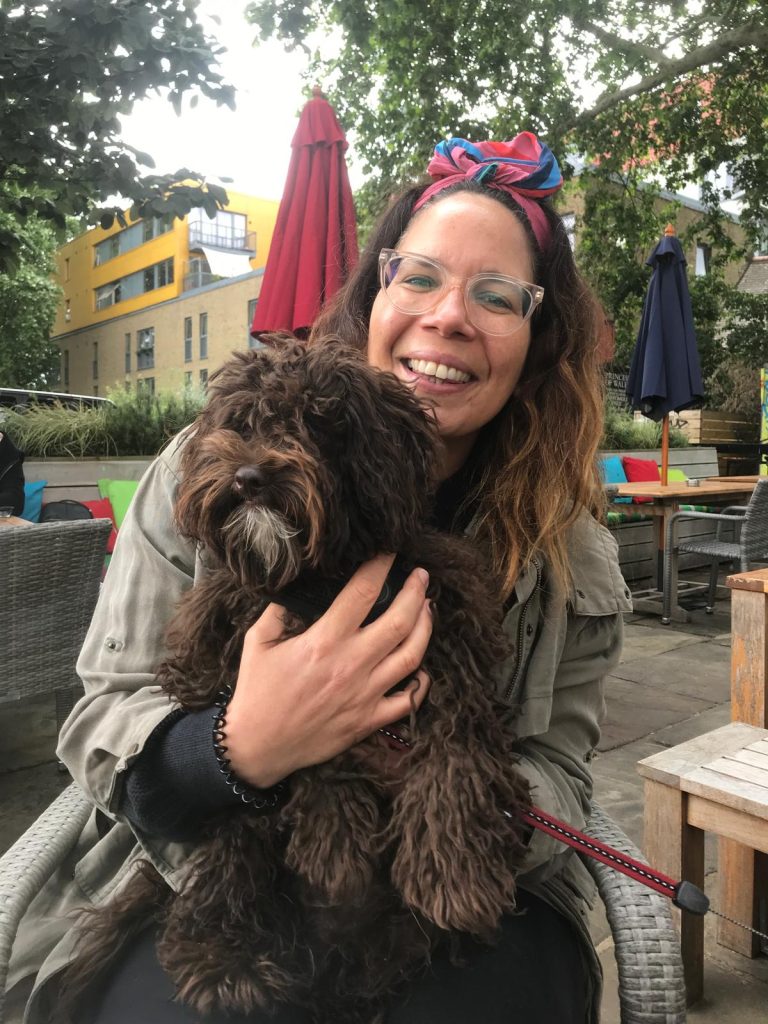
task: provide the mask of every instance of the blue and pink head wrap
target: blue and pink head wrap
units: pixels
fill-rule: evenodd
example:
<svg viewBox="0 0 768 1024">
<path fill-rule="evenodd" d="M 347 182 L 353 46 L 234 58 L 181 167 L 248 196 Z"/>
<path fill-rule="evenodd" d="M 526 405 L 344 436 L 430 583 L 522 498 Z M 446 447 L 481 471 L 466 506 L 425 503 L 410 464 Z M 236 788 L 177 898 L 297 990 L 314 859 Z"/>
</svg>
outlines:
<svg viewBox="0 0 768 1024">
<path fill-rule="evenodd" d="M 541 250 L 546 252 L 551 238 L 551 227 L 539 201 L 562 188 L 563 180 L 558 163 L 550 149 L 531 132 L 522 132 L 510 141 L 473 143 L 460 138 L 452 138 L 437 145 L 427 170 L 434 182 L 426 188 L 414 206 L 415 213 L 435 195 L 447 187 L 462 179 L 471 178 L 488 186 L 508 193 L 525 213 Z"/>
</svg>

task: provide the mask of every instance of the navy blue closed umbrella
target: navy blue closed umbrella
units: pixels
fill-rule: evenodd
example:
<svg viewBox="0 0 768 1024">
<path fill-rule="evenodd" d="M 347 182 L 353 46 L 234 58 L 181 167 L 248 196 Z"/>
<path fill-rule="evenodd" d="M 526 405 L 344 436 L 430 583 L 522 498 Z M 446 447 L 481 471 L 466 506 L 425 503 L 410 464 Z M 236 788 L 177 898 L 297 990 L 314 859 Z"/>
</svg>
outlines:
<svg viewBox="0 0 768 1024">
<path fill-rule="evenodd" d="M 667 484 L 668 452 L 668 413 L 700 405 L 703 398 L 703 386 L 686 271 L 686 260 L 673 228 L 669 226 L 646 262 L 653 270 L 645 300 L 642 317 L 627 384 L 627 394 L 633 408 L 656 421 L 662 421 L 662 483 Z"/>
</svg>

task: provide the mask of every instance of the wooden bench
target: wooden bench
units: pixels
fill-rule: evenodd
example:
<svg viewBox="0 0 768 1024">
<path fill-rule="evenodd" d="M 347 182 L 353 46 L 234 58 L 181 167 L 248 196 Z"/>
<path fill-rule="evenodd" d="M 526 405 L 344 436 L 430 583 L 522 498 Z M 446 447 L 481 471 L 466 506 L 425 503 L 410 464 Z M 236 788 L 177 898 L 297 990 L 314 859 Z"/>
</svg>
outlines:
<svg viewBox="0 0 768 1024">
<path fill-rule="evenodd" d="M 704 889 L 704 834 L 709 832 L 747 851 L 759 851 L 768 855 L 768 730 L 739 722 L 732 723 L 639 761 L 637 768 L 644 781 L 644 852 L 650 864 L 676 879 L 683 878 Z M 696 1002 L 703 995 L 704 918 L 682 913 L 680 917 L 681 945 L 688 1003 Z M 754 907 L 743 907 L 744 900 L 734 899 L 734 893 L 742 884 L 742 878 L 725 869 L 721 862 L 719 875 L 720 891 L 717 909 L 752 925 Z"/>
<path fill-rule="evenodd" d="M 608 525 L 619 545 L 619 560 L 622 572 L 628 583 L 633 584 L 656 577 L 656 560 L 652 520 L 648 517 Z M 700 478 L 718 476 L 718 459 L 716 447 L 672 448 L 669 452 L 669 467 L 682 470 L 689 478 Z M 713 535 L 713 530 L 710 523 L 691 521 L 680 525 L 678 536 L 682 539 Z M 661 449 L 640 451 L 601 451 L 600 456 L 631 456 L 661 462 Z M 683 555 L 680 564 L 684 570 L 705 565 L 700 556 Z M 619 510 L 623 509 L 642 515 L 643 504 L 613 506 Z M 695 500 L 695 489 L 692 489 L 692 504 Z"/>
<path fill-rule="evenodd" d="M 100 498 L 97 481 L 102 478 L 126 480 L 139 480 L 152 461 L 150 457 L 141 456 L 115 459 L 26 459 L 24 463 L 25 481 L 30 482 L 45 480 L 46 486 L 43 492 L 43 503 L 64 499 L 72 499 L 82 501 L 94 500 Z"/>
</svg>

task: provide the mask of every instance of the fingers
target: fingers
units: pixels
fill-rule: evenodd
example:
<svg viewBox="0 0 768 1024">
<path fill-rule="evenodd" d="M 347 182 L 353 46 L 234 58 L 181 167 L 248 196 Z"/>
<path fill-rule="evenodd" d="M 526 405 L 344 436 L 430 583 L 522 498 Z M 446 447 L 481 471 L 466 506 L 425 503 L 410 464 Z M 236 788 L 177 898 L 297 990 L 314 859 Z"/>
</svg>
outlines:
<svg viewBox="0 0 768 1024">
<path fill-rule="evenodd" d="M 421 670 L 416 673 L 416 679 L 402 691 L 387 697 L 383 697 L 375 709 L 371 732 L 375 731 L 410 715 L 412 709 L 418 710 L 426 698 L 430 685 L 430 680 L 425 670 Z"/>
<path fill-rule="evenodd" d="M 365 563 L 358 569 L 335 599 L 328 610 L 318 622 L 331 638 L 346 636 L 358 629 L 369 613 L 381 591 L 395 558 L 393 554 L 379 555 Z"/>
<path fill-rule="evenodd" d="M 364 628 L 362 632 L 374 660 L 373 665 L 385 658 L 398 647 L 409 652 L 411 647 L 406 648 L 405 643 L 417 629 L 419 622 L 422 626 L 421 637 L 424 627 L 428 627 L 424 649 L 431 633 L 431 616 L 423 617 L 425 606 L 428 612 L 428 603 L 425 599 L 429 578 L 425 570 L 417 568 L 410 575 L 388 609 L 375 621 Z M 423 653 L 423 649 L 416 662 L 400 674 L 399 679 L 419 666 Z"/>
<path fill-rule="evenodd" d="M 421 665 L 431 637 L 433 621 L 429 608 L 429 602 L 422 597 L 417 617 L 409 632 L 399 644 L 387 647 L 386 652 L 371 674 L 371 684 L 373 689 L 383 694 L 401 680 L 415 673 Z"/>
<path fill-rule="evenodd" d="M 285 608 L 273 602 L 268 605 L 261 615 L 246 633 L 246 642 L 272 645 L 282 638 L 284 628 L 284 620 Z"/>
</svg>

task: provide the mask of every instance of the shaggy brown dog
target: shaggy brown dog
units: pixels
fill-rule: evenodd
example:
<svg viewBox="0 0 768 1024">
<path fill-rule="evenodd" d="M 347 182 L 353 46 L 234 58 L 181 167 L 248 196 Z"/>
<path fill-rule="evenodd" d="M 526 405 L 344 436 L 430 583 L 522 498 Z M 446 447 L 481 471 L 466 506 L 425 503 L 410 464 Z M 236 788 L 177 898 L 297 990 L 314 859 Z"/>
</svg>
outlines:
<svg viewBox="0 0 768 1024">
<path fill-rule="evenodd" d="M 318 581 L 335 581 L 338 588 L 362 562 L 382 552 L 396 552 L 404 572 L 421 565 L 430 573 L 429 595 L 436 609 L 433 636 L 423 665 L 432 683 L 422 710 L 395 728 L 407 744 L 396 755 L 381 734 L 326 763 L 291 775 L 285 804 L 267 817 L 245 807 L 213 821 L 191 860 L 187 882 L 175 895 L 156 879 L 136 879 L 111 907 L 91 918 L 81 961 L 104 959 L 109 940 L 153 916 L 159 921 L 158 958 L 177 986 L 178 997 L 204 1014 L 215 1007 L 243 1013 L 284 1002 L 307 1006 L 317 1022 L 369 1024 L 381 1018 L 388 996 L 427 963 L 437 945 L 467 933 L 492 942 L 501 917 L 515 908 L 515 875 L 524 851 L 521 822 L 500 812 L 529 806 L 528 788 L 517 772 L 510 712 L 494 701 L 494 670 L 507 653 L 494 574 L 469 542 L 427 527 L 437 442 L 434 425 L 412 394 L 393 377 L 369 367 L 360 354 L 334 343 L 309 349 L 296 345 L 234 356 L 211 381 L 209 401 L 184 449 L 176 515 L 180 532 L 204 545 L 214 566 L 210 575 L 184 598 L 168 633 L 170 655 L 158 671 L 163 688 L 187 709 L 209 708 L 224 684 L 235 684 L 244 634 L 271 601 L 291 582 L 305 596 Z M 307 628 L 301 616 L 287 614 L 286 634 Z"/>
</svg>

